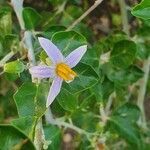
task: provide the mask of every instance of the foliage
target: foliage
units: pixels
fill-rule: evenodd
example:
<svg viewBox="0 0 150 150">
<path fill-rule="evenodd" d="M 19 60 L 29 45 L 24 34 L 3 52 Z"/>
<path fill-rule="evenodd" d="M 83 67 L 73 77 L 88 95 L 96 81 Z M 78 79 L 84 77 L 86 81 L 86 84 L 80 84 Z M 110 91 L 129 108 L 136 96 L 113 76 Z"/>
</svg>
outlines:
<svg viewBox="0 0 150 150">
<path fill-rule="evenodd" d="M 150 138 L 149 121 L 142 122 L 141 118 L 145 117 L 142 110 L 143 104 L 139 104 L 138 98 L 140 88 L 144 82 L 139 82 L 146 75 L 144 64 L 149 65 L 150 49 L 150 40 L 149 36 L 150 26 L 150 4 L 149 0 L 143 0 L 138 4 L 129 5 L 132 9 L 128 17 L 129 21 L 132 22 L 130 26 L 130 36 L 122 31 L 121 26 L 122 17 L 119 11 L 114 12 L 119 5 L 117 1 L 103 2 L 100 9 L 104 10 L 103 6 L 112 7 L 109 15 L 100 16 L 101 24 L 105 22 L 104 26 L 99 25 L 94 19 L 98 20 L 98 15 L 99 11 L 97 7 L 92 15 L 85 18 L 70 30 L 69 29 L 70 25 L 86 11 L 92 4 L 87 0 L 83 1 L 79 0 L 53 0 L 41 1 L 39 5 L 35 4 L 31 1 L 30 5 L 25 1 L 23 6 L 21 0 L 17 0 L 17 7 L 23 13 L 18 16 L 14 5 L 16 0 L 11 0 L 11 7 L 7 1 L 0 1 L 0 124 L 0 149 L 5 150 L 11 149 L 14 150 L 28 150 L 43 149 L 54 150 L 65 149 L 65 145 L 71 145 L 71 149 L 101 149 L 124 150 L 129 149 L 148 150 L 150 147 Z M 88 50 L 77 66 L 73 70 L 77 73 L 77 77 L 70 83 L 64 82 L 60 93 L 50 107 L 46 109 L 46 101 L 49 89 L 53 79 L 40 79 L 32 78 L 29 72 L 31 66 L 42 64 L 51 65 L 52 61 L 48 57 L 39 44 L 38 37 L 44 37 L 50 40 L 60 49 L 64 56 L 66 56 L 75 49 L 83 45 L 88 45 Z M 149 90 L 149 84 L 145 85 Z M 150 95 L 148 89 L 146 95 Z M 110 24 L 105 23 L 111 20 Z M 110 26 L 108 30 L 106 26 Z M 133 27 L 136 23 L 136 28 Z M 40 136 L 36 137 L 38 133 Z"/>
</svg>

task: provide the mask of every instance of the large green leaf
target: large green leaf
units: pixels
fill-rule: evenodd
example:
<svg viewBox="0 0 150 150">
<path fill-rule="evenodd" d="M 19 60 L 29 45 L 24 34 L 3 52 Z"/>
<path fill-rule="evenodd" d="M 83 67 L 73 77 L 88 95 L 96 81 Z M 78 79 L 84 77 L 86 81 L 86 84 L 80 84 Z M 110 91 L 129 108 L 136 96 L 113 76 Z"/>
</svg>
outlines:
<svg viewBox="0 0 150 150">
<path fill-rule="evenodd" d="M 44 128 L 45 138 L 48 144 L 49 144 L 48 149 L 49 150 L 57 150 L 55 149 L 59 150 L 61 145 L 61 130 L 59 128 L 52 125 L 48 125 L 44 126 Z"/>
<path fill-rule="evenodd" d="M 41 117 L 44 113 L 46 109 L 45 102 L 46 104 L 46 99 L 45 95 L 47 92 L 47 84 L 41 84 L 37 85 L 33 83 L 29 82 L 27 82 L 22 85 L 15 94 L 14 97 L 17 107 L 19 116 L 22 117 L 30 116 L 34 116 Z"/>
<path fill-rule="evenodd" d="M 35 117 L 27 116 L 28 117 L 23 117 L 16 119 L 14 119 L 11 123 L 12 125 L 22 132 L 28 137 L 32 140 L 33 140 L 34 135 L 34 131 L 36 123 L 37 123 L 37 119 Z"/>
<path fill-rule="evenodd" d="M 143 76 L 143 71 L 139 68 L 136 66 L 130 66 L 129 68 L 125 69 L 117 69 L 109 63 L 107 63 L 102 66 L 103 71 L 106 75 L 110 81 L 114 82 L 116 85 L 123 86 L 127 86 L 135 82 Z"/>
<path fill-rule="evenodd" d="M 150 18 L 150 1 L 148 0 L 142 0 L 141 3 L 135 6 L 132 11 L 131 11 L 134 16 L 147 20 L 149 20 Z"/>
<path fill-rule="evenodd" d="M 35 150 L 35 148 L 32 142 L 22 133 L 14 127 L 10 125 L 0 125 L 0 149 L 3 150 L 25 150 L 29 149 L 31 150 Z"/>
<path fill-rule="evenodd" d="M 113 65 L 119 68 L 126 68 L 130 66 L 133 62 L 136 56 L 137 49 L 136 44 L 132 41 L 127 40 L 123 40 L 119 42 L 118 42 L 114 45 L 113 50 L 111 52 L 111 58 L 110 60 Z"/>
<path fill-rule="evenodd" d="M 23 9 L 23 16 L 25 24 L 25 27 L 30 30 L 35 28 L 39 23 L 41 19 L 41 17 L 39 13 L 34 9 L 29 7 L 27 7 Z"/>
<path fill-rule="evenodd" d="M 55 43 L 65 56 L 66 56 L 75 49 L 82 45 L 86 45 L 87 43 L 85 37 L 78 33 L 74 31 L 62 31 L 55 33 L 52 37 L 52 42 Z"/>
<path fill-rule="evenodd" d="M 61 91 L 57 98 L 57 99 L 59 103 L 63 108 L 64 109 L 70 111 L 75 111 L 73 110 L 77 109 L 77 96 L 76 96 L 72 94 L 68 91 L 65 89 L 61 89 Z"/>
<path fill-rule="evenodd" d="M 24 83 L 18 90 L 15 94 L 14 97 L 17 107 L 18 113 L 20 117 L 33 116 L 34 116 L 35 112 L 35 103 L 36 89 L 36 85 L 32 83 Z"/>
<path fill-rule="evenodd" d="M 127 103 L 123 105 L 116 110 L 115 111 L 110 118 L 108 125 L 111 130 L 116 132 L 117 133 L 122 137 L 127 140 L 127 141 L 133 145 L 138 149 L 140 149 L 141 144 L 140 146 L 141 140 L 140 142 L 140 137 L 137 126 L 136 125 L 136 121 L 138 120 L 140 113 L 140 111 L 138 107 L 132 104 Z"/>
</svg>

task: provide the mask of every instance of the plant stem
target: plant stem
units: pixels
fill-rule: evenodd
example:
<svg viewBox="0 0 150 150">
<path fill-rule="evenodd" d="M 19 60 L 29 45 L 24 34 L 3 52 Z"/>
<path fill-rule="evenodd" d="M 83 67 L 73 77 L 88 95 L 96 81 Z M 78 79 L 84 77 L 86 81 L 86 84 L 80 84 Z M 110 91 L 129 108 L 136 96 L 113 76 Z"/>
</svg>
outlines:
<svg viewBox="0 0 150 150">
<path fill-rule="evenodd" d="M 120 9 L 122 18 L 122 22 L 123 30 L 128 36 L 130 36 L 129 27 L 128 21 L 127 10 L 125 0 L 118 0 L 119 6 L 120 4 Z"/>
<path fill-rule="evenodd" d="M 42 124 L 42 120 L 40 119 L 36 126 L 35 130 L 34 143 L 34 144 L 36 148 L 36 150 L 41 150 L 43 146 L 43 141 L 45 138 L 43 135 L 43 129 Z"/>
<path fill-rule="evenodd" d="M 103 0 L 96 0 L 94 4 L 82 15 L 76 20 L 71 24 L 72 25 L 68 27 L 67 30 L 68 31 L 72 29 L 79 23 L 88 15 L 98 6 L 102 3 Z"/>
<path fill-rule="evenodd" d="M 12 51 L 10 52 L 1 60 L 0 61 L 0 67 L 4 67 L 2 66 L 15 55 L 15 52 Z"/>
<path fill-rule="evenodd" d="M 109 96 L 108 101 L 105 108 L 105 112 L 107 116 L 110 114 L 110 110 L 113 102 L 113 100 L 115 96 L 115 92 L 114 92 Z"/>
<path fill-rule="evenodd" d="M 146 120 L 144 108 L 144 101 L 146 92 L 147 84 L 149 76 L 150 66 L 150 56 L 148 59 L 144 61 L 143 69 L 144 73 L 144 77 L 142 79 L 140 83 L 140 87 L 138 95 L 137 105 L 138 105 L 141 111 L 141 122 L 144 128 L 145 128 L 147 127 L 146 122 Z"/>
<path fill-rule="evenodd" d="M 13 7 L 19 22 L 20 26 L 22 30 L 25 30 L 25 26 L 24 21 L 22 16 L 23 6 L 23 0 L 11 0 L 11 3 Z"/>
<path fill-rule="evenodd" d="M 35 65 L 36 63 L 35 58 L 34 51 L 32 43 L 32 32 L 30 31 L 25 31 L 24 36 L 24 42 L 25 46 L 28 50 L 28 58 L 30 62 L 31 65 Z"/>
<path fill-rule="evenodd" d="M 45 116 L 46 118 L 46 122 L 54 125 L 61 126 L 66 127 L 64 128 L 69 128 L 79 133 L 79 134 L 83 134 L 87 136 L 88 137 L 94 135 L 94 133 L 92 133 L 86 132 L 86 131 L 82 129 L 77 127 L 78 126 L 75 126 L 72 124 L 65 122 L 63 120 L 56 118 L 58 119 L 54 119 L 52 116 L 51 110 L 49 109 L 47 109 L 47 112 Z"/>
</svg>

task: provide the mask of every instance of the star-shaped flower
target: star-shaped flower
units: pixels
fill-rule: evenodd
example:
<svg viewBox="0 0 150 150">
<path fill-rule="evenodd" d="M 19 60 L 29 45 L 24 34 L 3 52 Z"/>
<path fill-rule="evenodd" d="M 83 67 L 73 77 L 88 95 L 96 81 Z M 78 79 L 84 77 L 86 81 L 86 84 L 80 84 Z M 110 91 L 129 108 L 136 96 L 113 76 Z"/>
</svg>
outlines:
<svg viewBox="0 0 150 150">
<path fill-rule="evenodd" d="M 62 54 L 60 50 L 58 49 L 56 45 L 55 45 L 49 40 L 42 37 L 39 37 L 39 42 L 41 46 L 45 51 L 49 57 L 52 62 L 52 64 L 51 66 L 43 65 L 38 66 L 34 66 L 29 69 L 29 71 L 33 78 L 41 78 L 39 79 L 48 78 L 53 78 L 53 81 L 51 86 L 49 92 L 47 100 L 46 107 L 48 107 L 53 101 L 59 93 L 62 85 L 63 80 L 67 81 L 65 82 L 70 82 L 78 75 L 71 69 L 77 65 L 85 53 L 87 49 L 87 45 L 84 45 L 79 47 L 72 52 L 65 58 Z"/>
</svg>

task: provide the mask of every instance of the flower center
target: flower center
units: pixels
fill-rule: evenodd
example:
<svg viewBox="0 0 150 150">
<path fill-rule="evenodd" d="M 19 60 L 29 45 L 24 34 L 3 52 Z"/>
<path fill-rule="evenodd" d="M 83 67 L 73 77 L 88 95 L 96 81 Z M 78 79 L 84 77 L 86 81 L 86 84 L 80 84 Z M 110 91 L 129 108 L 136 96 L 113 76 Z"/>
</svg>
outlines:
<svg viewBox="0 0 150 150">
<path fill-rule="evenodd" d="M 70 81 L 74 79 L 74 77 L 78 76 L 77 75 L 69 66 L 63 63 L 61 63 L 57 65 L 56 70 L 56 74 L 60 77 L 66 81 Z"/>
</svg>

